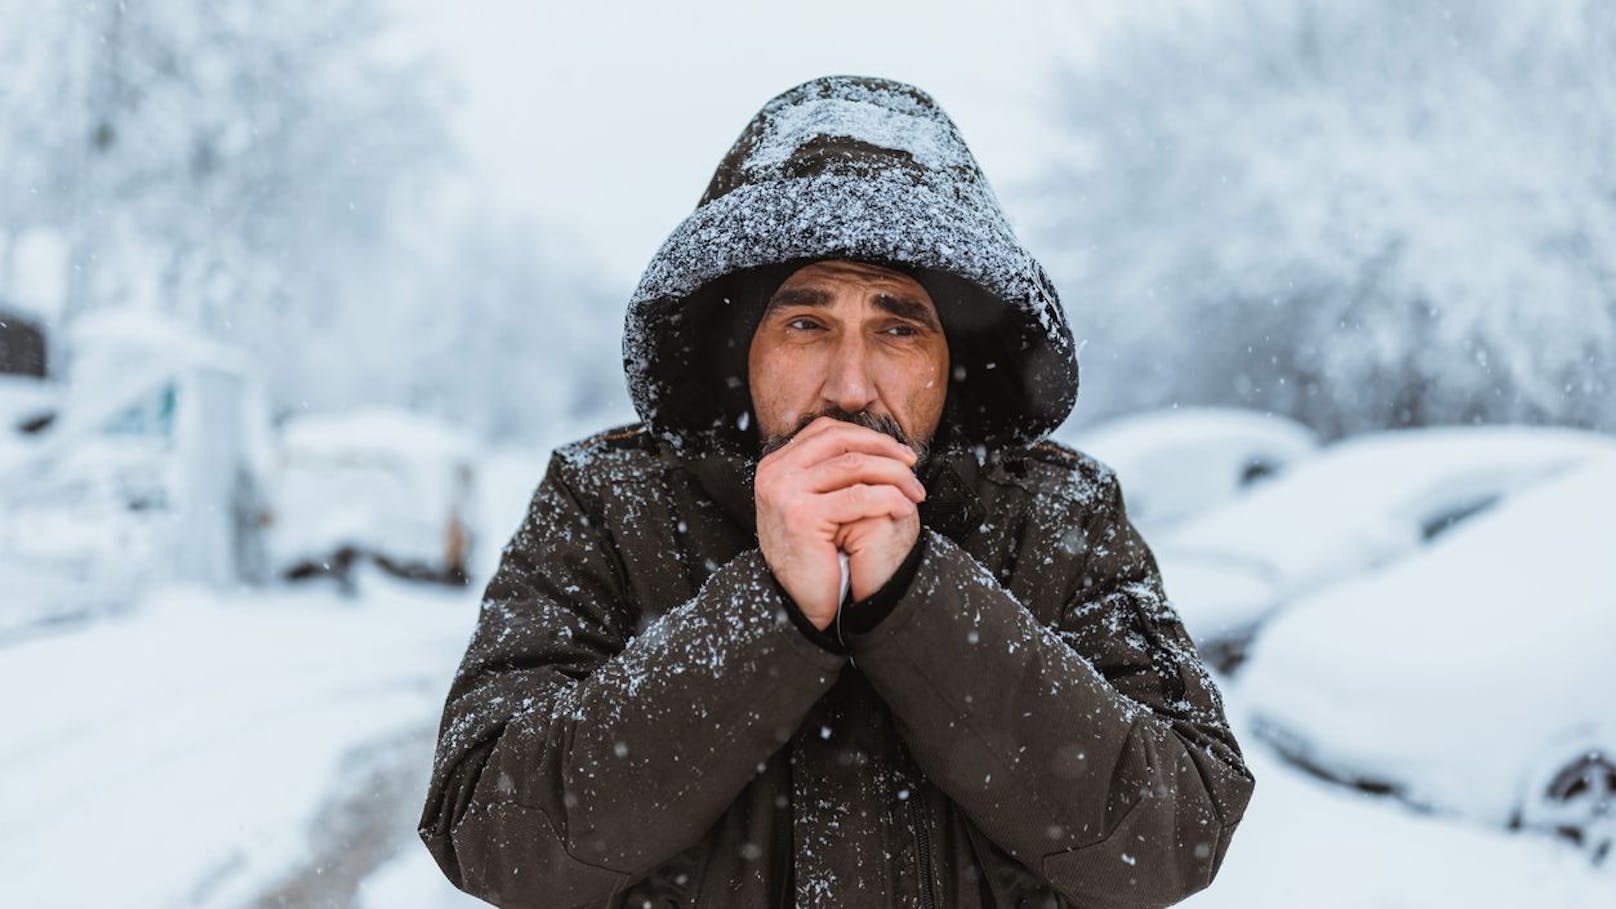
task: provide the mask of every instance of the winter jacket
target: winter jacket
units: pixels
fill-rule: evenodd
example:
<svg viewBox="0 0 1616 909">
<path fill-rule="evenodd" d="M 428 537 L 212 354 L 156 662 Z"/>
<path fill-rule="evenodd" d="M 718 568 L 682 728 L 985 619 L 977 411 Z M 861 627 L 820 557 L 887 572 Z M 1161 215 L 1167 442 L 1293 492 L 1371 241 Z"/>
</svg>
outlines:
<svg viewBox="0 0 1616 909">
<path fill-rule="evenodd" d="M 654 258 L 629 310 L 624 359 L 642 421 L 559 448 L 487 588 L 474 634 L 448 694 L 419 833 L 448 879 L 498 907 L 1167 906 L 1211 883 L 1254 788 L 1214 687 L 1167 596 L 1152 552 L 1128 519 L 1116 473 L 1094 457 L 1039 438 L 1069 412 L 1078 378 L 1070 335 L 1048 280 L 1012 238 L 954 127 L 918 89 L 881 80 L 832 78 L 806 83 L 770 102 L 742 135 L 697 210 Z M 746 398 L 728 379 L 781 263 L 834 256 L 878 260 L 911 269 L 932 290 L 958 364 L 937 452 L 923 466 L 922 540 L 908 569 L 886 587 L 879 621 L 850 623 L 836 643 L 809 634 L 757 548 Z M 894 179 L 909 187 L 902 201 L 886 197 Z M 722 215 L 703 213 L 749 191 Z"/>
</svg>

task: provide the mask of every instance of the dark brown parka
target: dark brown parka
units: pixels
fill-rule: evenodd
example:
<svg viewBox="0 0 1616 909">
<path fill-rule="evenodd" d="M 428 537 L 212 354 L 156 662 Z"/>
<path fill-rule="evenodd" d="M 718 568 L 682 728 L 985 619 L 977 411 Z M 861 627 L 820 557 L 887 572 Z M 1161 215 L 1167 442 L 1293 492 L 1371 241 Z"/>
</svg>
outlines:
<svg viewBox="0 0 1616 909">
<path fill-rule="evenodd" d="M 1211 883 L 1254 788 L 1215 688 L 1168 599 L 1152 552 L 1128 519 L 1116 474 L 1098 459 L 1041 438 L 1068 414 L 1078 387 L 1072 339 L 1048 278 L 1016 242 L 952 122 L 917 88 L 883 80 L 832 76 L 796 87 L 767 104 L 729 153 L 697 211 L 663 245 L 631 303 L 624 357 L 641 422 L 559 448 L 487 590 L 472 641 L 449 691 L 419 835 L 453 884 L 500 907 L 1167 906 Z M 936 299 L 956 366 L 936 452 L 923 466 L 922 553 L 881 620 L 832 644 L 806 635 L 758 550 L 751 484 L 756 448 L 741 356 L 766 292 L 799 262 L 836 257 L 881 261 L 915 273 Z"/>
</svg>

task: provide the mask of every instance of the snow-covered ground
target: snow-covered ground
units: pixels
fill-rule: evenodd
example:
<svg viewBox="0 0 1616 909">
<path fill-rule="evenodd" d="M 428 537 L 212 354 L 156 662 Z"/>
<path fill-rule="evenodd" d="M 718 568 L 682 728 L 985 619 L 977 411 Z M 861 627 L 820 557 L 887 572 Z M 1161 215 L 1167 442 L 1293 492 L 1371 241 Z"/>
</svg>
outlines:
<svg viewBox="0 0 1616 909">
<path fill-rule="evenodd" d="M 163 588 L 115 619 L 18 641 L 0 651 L 0 870 L 0 907 L 111 907 L 357 906 L 363 909 L 464 909 L 482 904 L 448 885 L 415 835 L 442 698 L 475 620 L 480 587 L 457 591 L 407 584 L 379 574 L 362 573 L 353 599 L 322 583 L 221 596 L 190 588 Z M 1393 799 L 1366 795 L 1314 778 L 1277 758 L 1251 730 L 1239 677 L 1221 683 L 1230 712 L 1259 786 L 1214 887 L 1187 903 L 1197 907 L 1609 907 L 1616 892 L 1616 860 L 1597 868 L 1567 843 L 1438 815 L 1420 814 Z M 476 577 L 486 578 L 543 470 L 545 453 L 531 450 L 486 459 L 482 473 L 484 534 Z"/>
<path fill-rule="evenodd" d="M 457 590 L 408 583 L 362 569 L 353 598 L 326 581 L 226 595 L 178 586 L 159 588 L 116 618 L 22 639 L 0 651 L 0 776 L 0 906 L 39 909 L 53 907 L 320 906 L 349 904 L 358 885 L 399 850 L 416 851 L 414 824 L 422 805 L 442 699 L 475 621 L 480 588 Z M 484 460 L 484 526 L 494 539 L 508 539 L 544 466 L 544 455 L 524 452 Z M 498 555 L 499 544 L 481 549 L 477 573 L 485 578 Z"/>
<path fill-rule="evenodd" d="M 401 752 L 427 758 L 445 681 L 470 627 L 468 598 L 412 589 L 379 577 L 366 577 L 363 597 L 349 601 L 328 588 L 228 598 L 168 587 L 122 618 L 20 643 L 0 654 L 0 712 L 7 732 L 0 750 L 0 905 L 22 907 L 127 906 L 131 907 L 234 906 L 345 861 L 383 835 L 390 852 L 394 833 L 412 821 L 392 802 L 416 800 L 415 782 L 397 762 Z"/>
</svg>

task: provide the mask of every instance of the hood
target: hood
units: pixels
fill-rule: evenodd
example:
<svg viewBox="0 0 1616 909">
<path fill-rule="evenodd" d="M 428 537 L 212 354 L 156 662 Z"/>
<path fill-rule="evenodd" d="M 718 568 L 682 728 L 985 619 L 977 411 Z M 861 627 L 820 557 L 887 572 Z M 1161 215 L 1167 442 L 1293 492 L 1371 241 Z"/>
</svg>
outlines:
<svg viewBox="0 0 1616 909">
<path fill-rule="evenodd" d="M 754 454 L 757 446 L 746 368 L 750 338 L 769 296 L 795 269 L 815 260 L 836 258 L 878 262 L 913 275 L 934 299 L 949 342 L 953 374 L 935 447 L 1030 445 L 1057 427 L 1071 411 L 1079 387 L 1075 346 L 1055 289 L 1042 267 L 1015 238 L 985 177 L 953 122 L 925 92 L 905 83 L 871 77 L 829 76 L 803 83 L 771 99 L 752 119 L 723 159 L 693 213 L 673 230 L 649 263 L 628 306 L 623 349 L 630 395 L 642 420 L 677 452 L 722 451 Z"/>
</svg>

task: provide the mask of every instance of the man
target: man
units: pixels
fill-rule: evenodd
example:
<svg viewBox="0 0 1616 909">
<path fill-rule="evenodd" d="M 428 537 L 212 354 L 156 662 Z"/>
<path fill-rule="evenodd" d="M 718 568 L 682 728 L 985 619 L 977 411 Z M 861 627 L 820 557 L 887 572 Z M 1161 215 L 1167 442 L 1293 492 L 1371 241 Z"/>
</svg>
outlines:
<svg viewBox="0 0 1616 909">
<path fill-rule="evenodd" d="M 1214 687 L 1165 594 L 1154 557 L 1127 517 L 1116 474 L 1092 457 L 1041 439 L 1068 416 L 1079 385 L 1074 345 L 1052 285 L 1015 239 L 955 126 L 921 90 L 878 78 L 826 77 L 797 86 L 767 103 L 726 156 L 698 207 L 654 257 L 630 305 L 623 351 L 632 395 L 643 422 L 559 448 L 487 590 L 475 634 L 448 695 L 420 836 L 458 887 L 503 907 L 644 906 L 1166 906 L 1209 885 L 1254 788 Z"/>
</svg>

